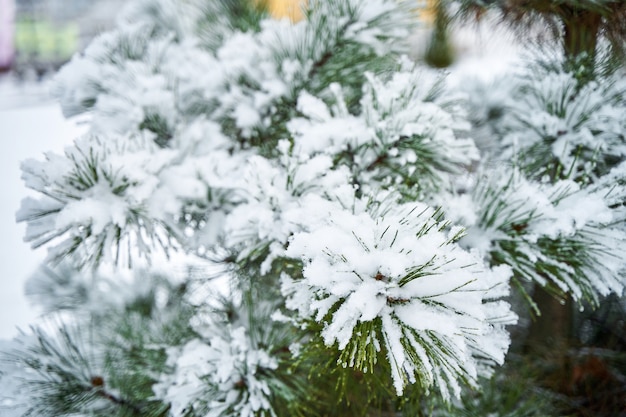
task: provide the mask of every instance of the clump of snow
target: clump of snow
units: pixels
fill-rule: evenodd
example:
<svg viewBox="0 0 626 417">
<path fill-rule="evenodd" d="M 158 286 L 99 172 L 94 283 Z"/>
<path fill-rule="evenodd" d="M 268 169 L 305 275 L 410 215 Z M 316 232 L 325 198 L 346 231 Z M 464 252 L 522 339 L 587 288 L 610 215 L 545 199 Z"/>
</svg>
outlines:
<svg viewBox="0 0 626 417">
<path fill-rule="evenodd" d="M 75 252 L 78 263 L 97 263 L 103 260 L 119 260 L 120 251 L 133 246 L 141 253 L 147 253 L 158 239 L 156 235 L 165 233 L 164 227 L 159 224 L 159 219 L 151 219 L 148 211 L 150 198 L 158 186 L 157 173 L 172 160 L 172 153 L 165 150 L 158 151 L 150 138 L 142 137 L 132 138 L 122 137 L 103 142 L 88 135 L 77 141 L 75 147 L 67 149 L 65 155 L 47 154 L 46 161 L 29 160 L 22 164 L 23 177 L 29 187 L 43 194 L 41 199 L 26 198 L 17 216 L 18 221 L 29 220 L 25 239 L 37 247 L 57 239 L 57 244 L 49 253 L 50 259 L 56 259 Z M 77 240 L 83 244 L 75 248 Z"/>
<path fill-rule="evenodd" d="M 177 417 L 185 416 L 187 408 L 192 407 L 206 417 L 250 417 L 274 415 L 270 401 L 272 393 L 264 375 L 278 368 L 278 362 L 265 351 L 252 346 L 249 336 L 243 327 L 231 329 L 227 337 L 215 335 L 208 341 L 197 339 L 192 340 L 179 349 L 169 349 L 169 365 L 175 368 L 172 374 L 162 376 L 162 380 L 153 387 L 155 395 L 171 404 L 171 415 Z"/>
<path fill-rule="evenodd" d="M 476 379 L 478 369 L 472 344 L 500 347 L 489 351 L 488 358 L 500 364 L 508 347 L 506 332 L 493 330 L 497 325 L 487 322 L 493 305 L 485 299 L 488 288 L 507 287 L 510 272 L 506 268 L 490 271 L 476 254 L 461 249 L 435 220 L 433 210 L 424 205 L 403 205 L 377 216 L 366 212 L 352 213 L 346 210 L 331 213 L 326 225 L 309 232 L 296 233 L 290 241 L 285 255 L 301 259 L 304 264 L 302 280 L 283 275 L 283 292 L 287 299 L 287 307 L 298 312 L 301 319 L 311 319 L 326 324 L 321 335 L 327 345 L 335 345 L 342 351 L 364 331 L 363 325 L 371 322 L 380 323 L 365 344 L 374 344 L 377 351 L 384 345 L 392 371 L 392 377 L 397 394 L 401 395 L 407 382 L 415 383 L 418 378 L 422 386 L 437 385 L 443 396 L 460 395 L 459 378 Z M 503 316 L 514 322 L 514 316 L 510 311 Z M 353 357 L 342 366 L 355 366 Z M 447 371 L 441 372 L 443 361 Z"/>
<path fill-rule="evenodd" d="M 553 68 L 549 69 L 529 64 L 520 74 L 505 77 L 503 81 L 508 84 L 510 98 L 501 101 L 500 115 L 492 120 L 484 120 L 501 139 L 499 154 L 496 159 L 502 161 L 518 158 L 526 165 L 536 164 L 538 172 L 531 173 L 537 178 L 546 175 L 555 175 L 555 160 L 560 166 L 559 176 L 587 182 L 605 174 L 611 160 L 620 160 L 626 155 L 623 137 L 623 121 L 626 115 L 625 86 L 618 74 L 603 76 L 583 84 L 575 73 Z"/>
<path fill-rule="evenodd" d="M 366 74 L 367 79 L 364 85 L 360 114 L 354 115 L 348 111 L 341 86 L 335 84 L 328 87 L 333 95 L 332 106 L 304 91 L 299 97 L 298 110 L 304 117 L 292 119 L 287 126 L 294 139 L 294 150 L 296 154 L 309 155 L 322 153 L 335 155 L 347 152 L 355 154 L 350 166 L 360 184 L 374 184 L 374 188 L 387 187 L 399 187 L 410 177 L 414 194 L 420 189 L 431 191 L 448 180 L 451 174 L 456 174 L 479 159 L 478 151 L 471 139 L 458 138 L 458 133 L 470 128 L 463 110 L 459 104 L 463 97 L 453 94 L 443 94 L 442 77 L 423 69 L 418 69 L 404 58 L 399 61 L 399 70 L 389 77 Z"/>
<path fill-rule="evenodd" d="M 465 196 L 452 198 L 447 202 L 452 208 L 447 212 L 451 219 L 458 221 L 465 220 L 468 227 L 467 233 L 461 241 L 464 246 L 477 249 L 492 262 L 512 265 L 517 277 L 536 282 L 541 285 L 555 286 L 561 291 L 569 293 L 576 300 L 586 299 L 594 303 L 601 297 L 613 292 L 621 295 L 624 285 L 620 277 L 624 270 L 624 238 L 615 225 L 619 218 L 615 210 L 610 207 L 605 187 L 582 188 L 579 184 L 570 180 L 563 180 L 552 183 L 539 183 L 528 180 L 520 171 L 502 169 L 488 176 L 479 176 L 470 201 Z M 452 207 L 462 199 L 470 206 L 475 215 L 471 217 Z"/>
</svg>

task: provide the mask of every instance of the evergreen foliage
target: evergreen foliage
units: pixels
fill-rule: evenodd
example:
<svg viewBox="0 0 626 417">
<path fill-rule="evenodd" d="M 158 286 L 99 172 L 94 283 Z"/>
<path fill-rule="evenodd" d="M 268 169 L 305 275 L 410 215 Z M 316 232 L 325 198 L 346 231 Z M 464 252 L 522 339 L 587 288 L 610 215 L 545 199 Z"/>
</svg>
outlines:
<svg viewBox="0 0 626 417">
<path fill-rule="evenodd" d="M 558 295 L 597 306 L 604 295 L 623 293 L 626 252 L 625 86 L 615 71 L 591 81 L 565 65 L 528 66 L 529 75 L 515 78 L 498 109 L 468 114 L 464 94 L 448 86 L 442 75 L 408 61 L 406 40 L 413 27 L 410 2 L 391 0 L 311 0 L 301 23 L 272 20 L 260 4 L 239 0 L 138 0 L 127 7 L 116 30 L 102 35 L 57 74 L 56 91 L 66 116 L 88 113 L 91 129 L 60 154 L 47 153 L 44 159 L 23 162 L 24 183 L 39 194 L 23 202 L 16 219 L 27 223 L 26 241 L 50 249 L 45 265 L 28 282 L 27 291 L 48 319 L 4 348 L 0 382 L 10 381 L 12 391 L 0 394 L 0 407 L 19 416 L 64 417 L 94 416 L 221 417 L 419 415 L 456 412 L 464 391 L 487 386 L 484 403 L 495 397 L 485 382 L 504 361 L 510 343 L 509 328 L 518 320 L 507 298 L 511 284 L 534 306 L 527 284 L 535 283 Z M 470 117 L 493 137 L 493 155 L 480 151 L 471 137 Z M 507 406 L 513 415 L 527 415 L 537 409 L 514 391 Z M 469 102 L 496 103 L 470 94 Z"/>
</svg>

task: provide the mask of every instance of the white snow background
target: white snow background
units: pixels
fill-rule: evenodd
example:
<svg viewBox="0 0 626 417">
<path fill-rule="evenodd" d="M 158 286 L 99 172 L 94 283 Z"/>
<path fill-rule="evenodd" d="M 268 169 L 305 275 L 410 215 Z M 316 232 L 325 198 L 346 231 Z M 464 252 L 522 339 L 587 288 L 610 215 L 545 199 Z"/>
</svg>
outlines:
<svg viewBox="0 0 626 417">
<path fill-rule="evenodd" d="M 27 329 L 29 325 L 36 322 L 37 314 L 24 295 L 24 283 L 45 257 L 45 249 L 33 250 L 23 240 L 25 225 L 15 223 L 15 215 L 21 200 L 29 194 L 21 179 L 20 162 L 28 158 L 43 158 L 44 151 L 61 152 L 66 145 L 86 130 L 86 126 L 64 119 L 59 106 L 47 93 L 47 83 L 39 84 L 28 83 L 19 85 L 9 78 L 0 79 L 0 137 L 4 146 L 0 155 L 0 164 L 2 187 L 2 196 L 0 204 L 0 341 L 13 338 L 18 332 L 17 328 Z M 484 23 L 480 25 L 471 24 L 454 32 L 454 41 L 457 51 L 457 61 L 450 70 L 450 82 L 456 83 L 470 75 L 485 81 L 511 68 L 518 57 L 520 49 L 511 33 L 500 27 Z M 425 48 L 429 30 L 425 29 L 416 34 L 414 41 L 414 54 L 419 57 Z"/>
<path fill-rule="evenodd" d="M 21 179 L 20 162 L 28 158 L 42 158 L 45 151 L 61 152 L 66 145 L 85 128 L 73 122 L 65 120 L 57 103 L 51 99 L 47 93 L 47 84 L 20 84 L 10 79 L 0 80 L 0 137 L 4 147 L 0 155 L 0 178 L 2 182 L 2 196 L 0 203 L 0 339 L 9 339 L 17 335 L 17 327 L 26 328 L 35 321 L 37 313 L 29 304 L 24 295 L 24 282 L 33 273 L 45 256 L 45 250 L 41 249 L 34 251 L 23 240 L 26 224 L 16 224 L 15 213 L 19 207 L 21 200 L 29 194 Z"/>
</svg>

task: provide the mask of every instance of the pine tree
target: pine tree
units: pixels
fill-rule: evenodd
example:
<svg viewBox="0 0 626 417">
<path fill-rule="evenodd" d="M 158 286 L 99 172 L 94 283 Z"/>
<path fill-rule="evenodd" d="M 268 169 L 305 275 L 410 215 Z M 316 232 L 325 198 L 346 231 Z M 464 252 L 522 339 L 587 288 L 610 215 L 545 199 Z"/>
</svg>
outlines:
<svg viewBox="0 0 626 417">
<path fill-rule="evenodd" d="M 43 309 L 46 320 L 6 346 L 0 384 L 12 390 L 0 393 L 0 406 L 17 416 L 155 416 L 204 417 L 425 415 L 430 407 L 451 410 L 465 389 L 475 389 L 503 363 L 510 343 L 509 328 L 518 320 L 507 299 L 511 285 L 524 295 L 529 282 L 597 304 L 603 295 L 623 292 L 626 230 L 623 226 L 626 180 L 623 115 L 626 105 L 617 81 L 597 95 L 599 101 L 577 104 L 571 140 L 544 165 L 533 158 L 532 146 L 517 154 L 503 139 L 500 154 L 509 161 L 495 170 L 468 135 L 471 127 L 464 94 L 448 86 L 443 75 L 409 61 L 407 39 L 415 23 L 411 3 L 392 0 L 311 0 L 300 23 L 272 19 L 259 3 L 240 0 L 138 0 L 126 7 L 116 30 L 102 35 L 58 73 L 55 90 L 66 116 L 89 114 L 89 131 L 61 153 L 22 163 L 24 181 L 39 197 L 24 200 L 16 218 L 27 223 L 26 241 L 50 251 L 44 266 L 28 281 L 27 292 Z M 538 132 L 533 144 L 546 142 L 538 123 L 521 113 L 517 120 L 498 121 L 500 130 L 513 134 L 521 129 Z M 551 101 L 569 88 L 554 81 L 551 96 L 528 96 L 546 104 L 547 115 L 570 122 L 569 111 L 555 111 Z M 607 164 L 590 164 L 572 156 L 586 145 Z M 594 136 L 589 141 L 576 133 L 583 124 Z M 597 149 L 596 136 L 607 146 Z"/>
</svg>

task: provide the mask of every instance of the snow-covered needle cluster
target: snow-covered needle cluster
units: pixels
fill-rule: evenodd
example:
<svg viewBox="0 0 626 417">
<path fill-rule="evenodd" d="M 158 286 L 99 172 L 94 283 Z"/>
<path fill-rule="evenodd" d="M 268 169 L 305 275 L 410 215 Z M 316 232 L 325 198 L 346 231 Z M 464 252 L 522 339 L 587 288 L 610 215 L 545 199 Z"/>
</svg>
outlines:
<svg viewBox="0 0 626 417">
<path fill-rule="evenodd" d="M 26 240 L 49 249 L 47 267 L 30 279 L 28 291 L 52 319 L 15 345 L 4 379 L 16 378 L 27 387 L 11 409 L 40 416 L 142 416 L 217 417 L 366 415 L 383 406 L 391 412 L 408 406 L 407 391 L 436 392 L 448 402 L 503 362 L 510 342 L 506 327 L 517 320 L 505 298 L 512 282 L 532 281 L 592 301 L 623 288 L 624 228 L 614 225 L 626 196 L 624 168 L 615 168 L 603 182 L 602 173 L 576 157 L 575 148 L 600 152 L 609 160 L 623 157 L 623 125 L 608 106 L 597 114 L 595 100 L 606 92 L 580 93 L 574 113 L 556 111 L 528 143 L 531 150 L 549 134 L 567 131 L 550 143 L 556 165 L 568 168 L 577 175 L 539 182 L 520 168 L 493 172 L 480 166 L 481 156 L 471 137 L 462 94 L 448 88 L 442 76 L 407 59 L 406 41 L 414 23 L 413 2 L 392 0 L 309 0 L 305 19 L 297 23 L 270 18 L 257 3 L 240 0 L 138 0 L 127 7 L 116 30 L 102 35 L 58 73 L 55 90 L 67 117 L 87 113 L 90 129 L 62 154 L 23 163 L 25 184 L 41 195 L 24 201 L 17 217 L 28 224 Z M 529 107 L 566 93 L 559 80 L 550 83 L 553 95 L 527 97 Z M 86 361 L 66 366 L 68 359 L 97 357 L 97 370 Z M 535 126 L 536 118 L 520 118 L 514 126 Z M 599 134 L 607 149 L 588 142 Z M 577 124 L 574 119 L 586 111 L 594 115 Z"/>
<path fill-rule="evenodd" d="M 470 198 L 457 199 L 457 204 L 466 204 L 478 215 L 469 219 L 458 219 L 469 228 L 461 244 L 480 249 L 487 256 L 492 264 L 510 265 L 514 271 L 514 284 L 525 293 L 522 282 L 534 282 L 557 294 L 568 294 L 578 303 L 587 302 L 597 306 L 601 296 L 606 296 L 613 292 L 620 294 L 624 287 L 623 276 L 619 273 L 623 268 L 626 252 L 623 229 L 620 225 L 624 216 L 612 208 L 604 196 L 611 191 L 606 185 L 581 189 L 580 185 L 571 180 L 560 180 L 553 183 L 536 183 L 527 179 L 516 169 L 498 170 L 497 175 L 487 178 L 480 178 Z M 529 294 L 524 294 L 535 308 Z"/>
<path fill-rule="evenodd" d="M 578 74 L 562 64 L 548 53 L 534 58 L 527 68 L 498 80 L 498 86 L 508 89 L 508 94 L 489 89 L 474 115 L 474 122 L 482 133 L 502 139 L 489 144 L 488 166 L 499 166 L 496 170 L 482 170 L 472 180 L 471 193 L 454 197 L 448 205 L 472 206 L 470 210 L 449 209 L 450 218 L 469 227 L 465 243 L 486 253 L 492 264 L 506 264 L 513 267 L 516 285 L 528 281 L 537 283 L 556 294 L 571 296 L 576 301 L 598 305 L 600 298 L 614 292 L 621 295 L 624 287 L 625 229 L 623 177 L 626 154 L 626 86 L 621 69 L 597 74 L 593 80 L 581 80 Z"/>
<path fill-rule="evenodd" d="M 489 270 L 477 254 L 466 251 L 455 243 L 459 230 L 442 231 L 448 225 L 438 222 L 437 214 L 425 204 L 399 205 L 382 214 L 338 212 L 330 213 L 326 224 L 312 231 L 297 233 L 290 242 L 286 255 L 303 259 L 302 279 L 293 279 L 285 274 L 283 278 L 283 294 L 287 295 L 286 307 L 298 311 L 300 317 L 324 323 L 321 335 L 327 345 L 337 344 L 342 353 L 339 364 L 370 372 L 376 366 L 377 352 L 384 351 L 390 364 L 394 387 L 398 395 L 402 395 L 405 384 L 418 382 L 426 388 L 435 383 L 447 400 L 450 387 L 456 396 L 460 395 L 459 380 L 474 381 L 477 375 L 477 356 L 484 356 L 501 364 L 509 341 L 499 326 L 515 320 L 507 305 L 489 300 L 506 294 L 510 270 L 505 267 Z"/>
<path fill-rule="evenodd" d="M 155 386 L 155 393 L 172 404 L 172 415 L 185 415 L 185 409 L 192 406 L 197 410 L 203 409 L 200 414 L 207 416 L 238 415 L 244 417 L 262 416 L 274 414 L 270 403 L 271 391 L 267 382 L 257 375 L 270 372 L 278 367 L 278 361 L 263 350 L 256 350 L 251 347 L 245 328 L 239 327 L 228 332 L 230 340 L 225 340 L 216 335 L 211 335 L 206 343 L 196 339 L 189 342 L 178 352 L 171 352 L 169 357 L 175 360 L 176 373 L 172 375 L 164 375 L 162 381 Z M 234 387 L 241 388 L 235 391 Z"/>
</svg>

